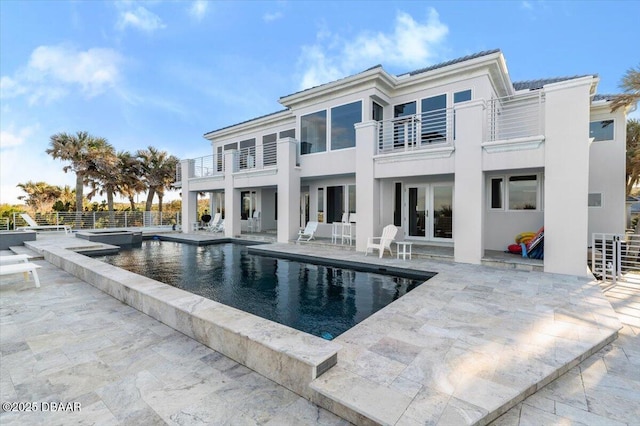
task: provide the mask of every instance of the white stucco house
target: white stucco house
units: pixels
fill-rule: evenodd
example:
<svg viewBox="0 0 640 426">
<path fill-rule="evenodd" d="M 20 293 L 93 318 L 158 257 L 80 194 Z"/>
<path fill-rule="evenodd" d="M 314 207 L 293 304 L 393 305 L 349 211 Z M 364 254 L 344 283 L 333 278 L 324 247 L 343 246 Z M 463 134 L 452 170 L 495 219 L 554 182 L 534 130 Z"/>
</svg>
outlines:
<svg viewBox="0 0 640 426">
<path fill-rule="evenodd" d="M 393 224 L 401 228 L 405 239 L 420 243 L 452 246 L 456 262 L 481 263 L 485 250 L 504 250 L 517 233 L 545 228 L 544 271 L 578 275 L 587 273 L 587 252 L 592 232 L 625 233 L 625 159 L 626 113 L 623 109 L 611 114 L 608 96 L 597 95 L 598 76 L 594 75 L 512 82 L 501 50 L 482 52 L 398 76 L 387 73 L 380 65 L 333 82 L 282 97 L 283 110 L 204 134 L 212 147 L 211 156 L 182 160 L 176 185 L 182 188 L 183 232 L 192 232 L 192 223 L 197 222 L 197 193 L 211 193 L 213 211 L 224 211 L 226 236 L 237 236 L 246 230 L 247 219 L 260 212 L 260 230 L 276 232 L 279 242 L 294 241 L 300 228 L 308 221 L 320 221 L 319 234 L 329 236 L 332 222 L 340 221 L 343 212 L 355 213 L 355 250 L 364 251 L 368 237 L 379 236 L 384 225 Z"/>
</svg>

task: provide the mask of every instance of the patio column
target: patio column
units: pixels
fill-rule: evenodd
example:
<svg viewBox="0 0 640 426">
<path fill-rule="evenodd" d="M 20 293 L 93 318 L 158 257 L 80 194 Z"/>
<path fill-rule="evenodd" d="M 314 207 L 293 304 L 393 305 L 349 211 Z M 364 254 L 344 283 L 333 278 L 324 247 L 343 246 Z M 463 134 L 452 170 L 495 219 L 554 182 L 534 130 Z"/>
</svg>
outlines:
<svg viewBox="0 0 640 426">
<path fill-rule="evenodd" d="M 193 225 L 198 219 L 196 218 L 197 212 L 197 191 L 191 191 L 189 185 L 189 179 L 193 174 L 193 161 L 189 159 L 185 159 L 180 162 L 182 181 L 181 225 L 183 233 L 192 233 Z"/>
<path fill-rule="evenodd" d="M 391 208 L 391 204 L 382 206 L 380 198 L 380 185 L 379 180 L 375 178 L 373 158 L 377 141 L 377 121 L 367 121 L 355 124 L 356 136 L 356 173 L 355 177 L 356 187 L 356 212 L 357 216 L 356 231 L 356 251 L 365 251 L 368 237 L 379 237 L 382 231 L 380 220 L 383 209 Z"/>
<path fill-rule="evenodd" d="M 300 167 L 296 165 L 297 161 L 297 148 L 298 144 L 296 140 L 292 138 L 286 138 L 278 141 L 277 146 L 277 166 L 278 170 L 277 181 L 277 207 L 278 211 L 277 226 L 277 242 L 288 242 L 297 238 L 299 228 L 300 208 Z"/>
<path fill-rule="evenodd" d="M 241 216 L 240 211 L 241 193 L 239 189 L 235 189 L 233 175 L 235 164 L 235 159 L 238 154 L 238 150 L 228 150 L 224 152 L 225 169 L 224 174 L 225 172 L 225 212 L 224 227 L 225 237 L 235 237 L 241 235 Z"/>
<path fill-rule="evenodd" d="M 545 98 L 545 159 L 544 192 L 544 224 L 545 228 L 544 249 L 544 271 L 583 276 L 587 275 L 588 227 L 589 139 L 590 102 L 590 89 L 594 79 L 590 76 L 579 79 L 544 86 Z"/>
<path fill-rule="evenodd" d="M 484 105 L 483 101 L 470 101 L 455 107 L 455 165 L 453 213 L 454 261 L 463 263 L 480 264 L 484 253 L 483 229 L 484 219 L 484 190 L 485 186 L 482 165 L 483 113 Z"/>
</svg>

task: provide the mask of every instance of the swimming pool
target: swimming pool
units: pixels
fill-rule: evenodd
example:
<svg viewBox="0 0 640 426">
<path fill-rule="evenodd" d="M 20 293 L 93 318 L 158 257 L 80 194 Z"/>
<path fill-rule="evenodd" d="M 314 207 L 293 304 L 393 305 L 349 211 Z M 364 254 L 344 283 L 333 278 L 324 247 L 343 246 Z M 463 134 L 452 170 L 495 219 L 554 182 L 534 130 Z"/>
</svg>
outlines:
<svg viewBox="0 0 640 426">
<path fill-rule="evenodd" d="M 119 254 L 96 257 L 104 262 L 185 290 L 201 296 L 326 339 L 330 339 L 337 336 L 430 278 L 426 273 L 424 279 L 413 279 L 295 261 L 247 253 L 247 246 L 229 243 L 198 246 L 167 241 L 148 240 L 143 242 L 141 247 L 124 249 Z"/>
</svg>

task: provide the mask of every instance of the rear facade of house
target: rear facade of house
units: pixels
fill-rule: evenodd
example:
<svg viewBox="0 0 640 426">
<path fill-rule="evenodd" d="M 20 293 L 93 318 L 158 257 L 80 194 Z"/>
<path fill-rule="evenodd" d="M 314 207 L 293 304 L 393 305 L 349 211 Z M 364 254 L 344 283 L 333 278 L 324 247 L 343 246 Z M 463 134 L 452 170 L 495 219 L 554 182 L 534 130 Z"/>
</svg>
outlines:
<svg viewBox="0 0 640 426">
<path fill-rule="evenodd" d="M 213 210 L 224 213 L 226 236 L 236 236 L 256 226 L 263 232 L 274 232 L 280 242 L 292 241 L 308 221 L 319 221 L 317 236 L 331 237 L 331 223 L 340 221 L 345 211 L 355 224 L 355 250 L 364 251 L 368 237 L 379 236 L 384 225 L 393 224 L 400 228 L 400 238 L 424 244 L 453 246 L 455 262 L 480 263 L 486 250 L 504 250 L 517 233 L 545 228 L 544 271 L 578 275 L 586 274 L 587 252 L 592 232 L 623 233 L 625 226 L 625 110 L 610 111 L 609 97 L 596 93 L 598 77 L 594 75 L 512 82 L 500 50 L 479 53 L 395 77 L 379 66 L 340 80 L 282 97 L 282 111 L 207 133 L 213 151 L 210 156 L 181 161 L 176 185 L 182 189 L 183 232 L 191 232 L 197 220 L 197 194 L 209 192 Z"/>
</svg>

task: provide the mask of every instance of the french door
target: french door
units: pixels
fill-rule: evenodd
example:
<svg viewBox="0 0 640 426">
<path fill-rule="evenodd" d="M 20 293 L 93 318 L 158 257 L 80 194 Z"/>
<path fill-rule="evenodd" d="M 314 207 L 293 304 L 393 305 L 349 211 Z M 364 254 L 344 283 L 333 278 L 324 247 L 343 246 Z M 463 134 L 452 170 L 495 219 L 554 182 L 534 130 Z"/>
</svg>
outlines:
<svg viewBox="0 0 640 426">
<path fill-rule="evenodd" d="M 453 236 L 452 226 L 453 222 L 453 185 L 448 183 L 437 184 L 410 185 L 406 187 L 405 196 L 405 212 L 404 221 L 405 233 L 409 238 L 439 241 L 451 241 Z"/>
</svg>

